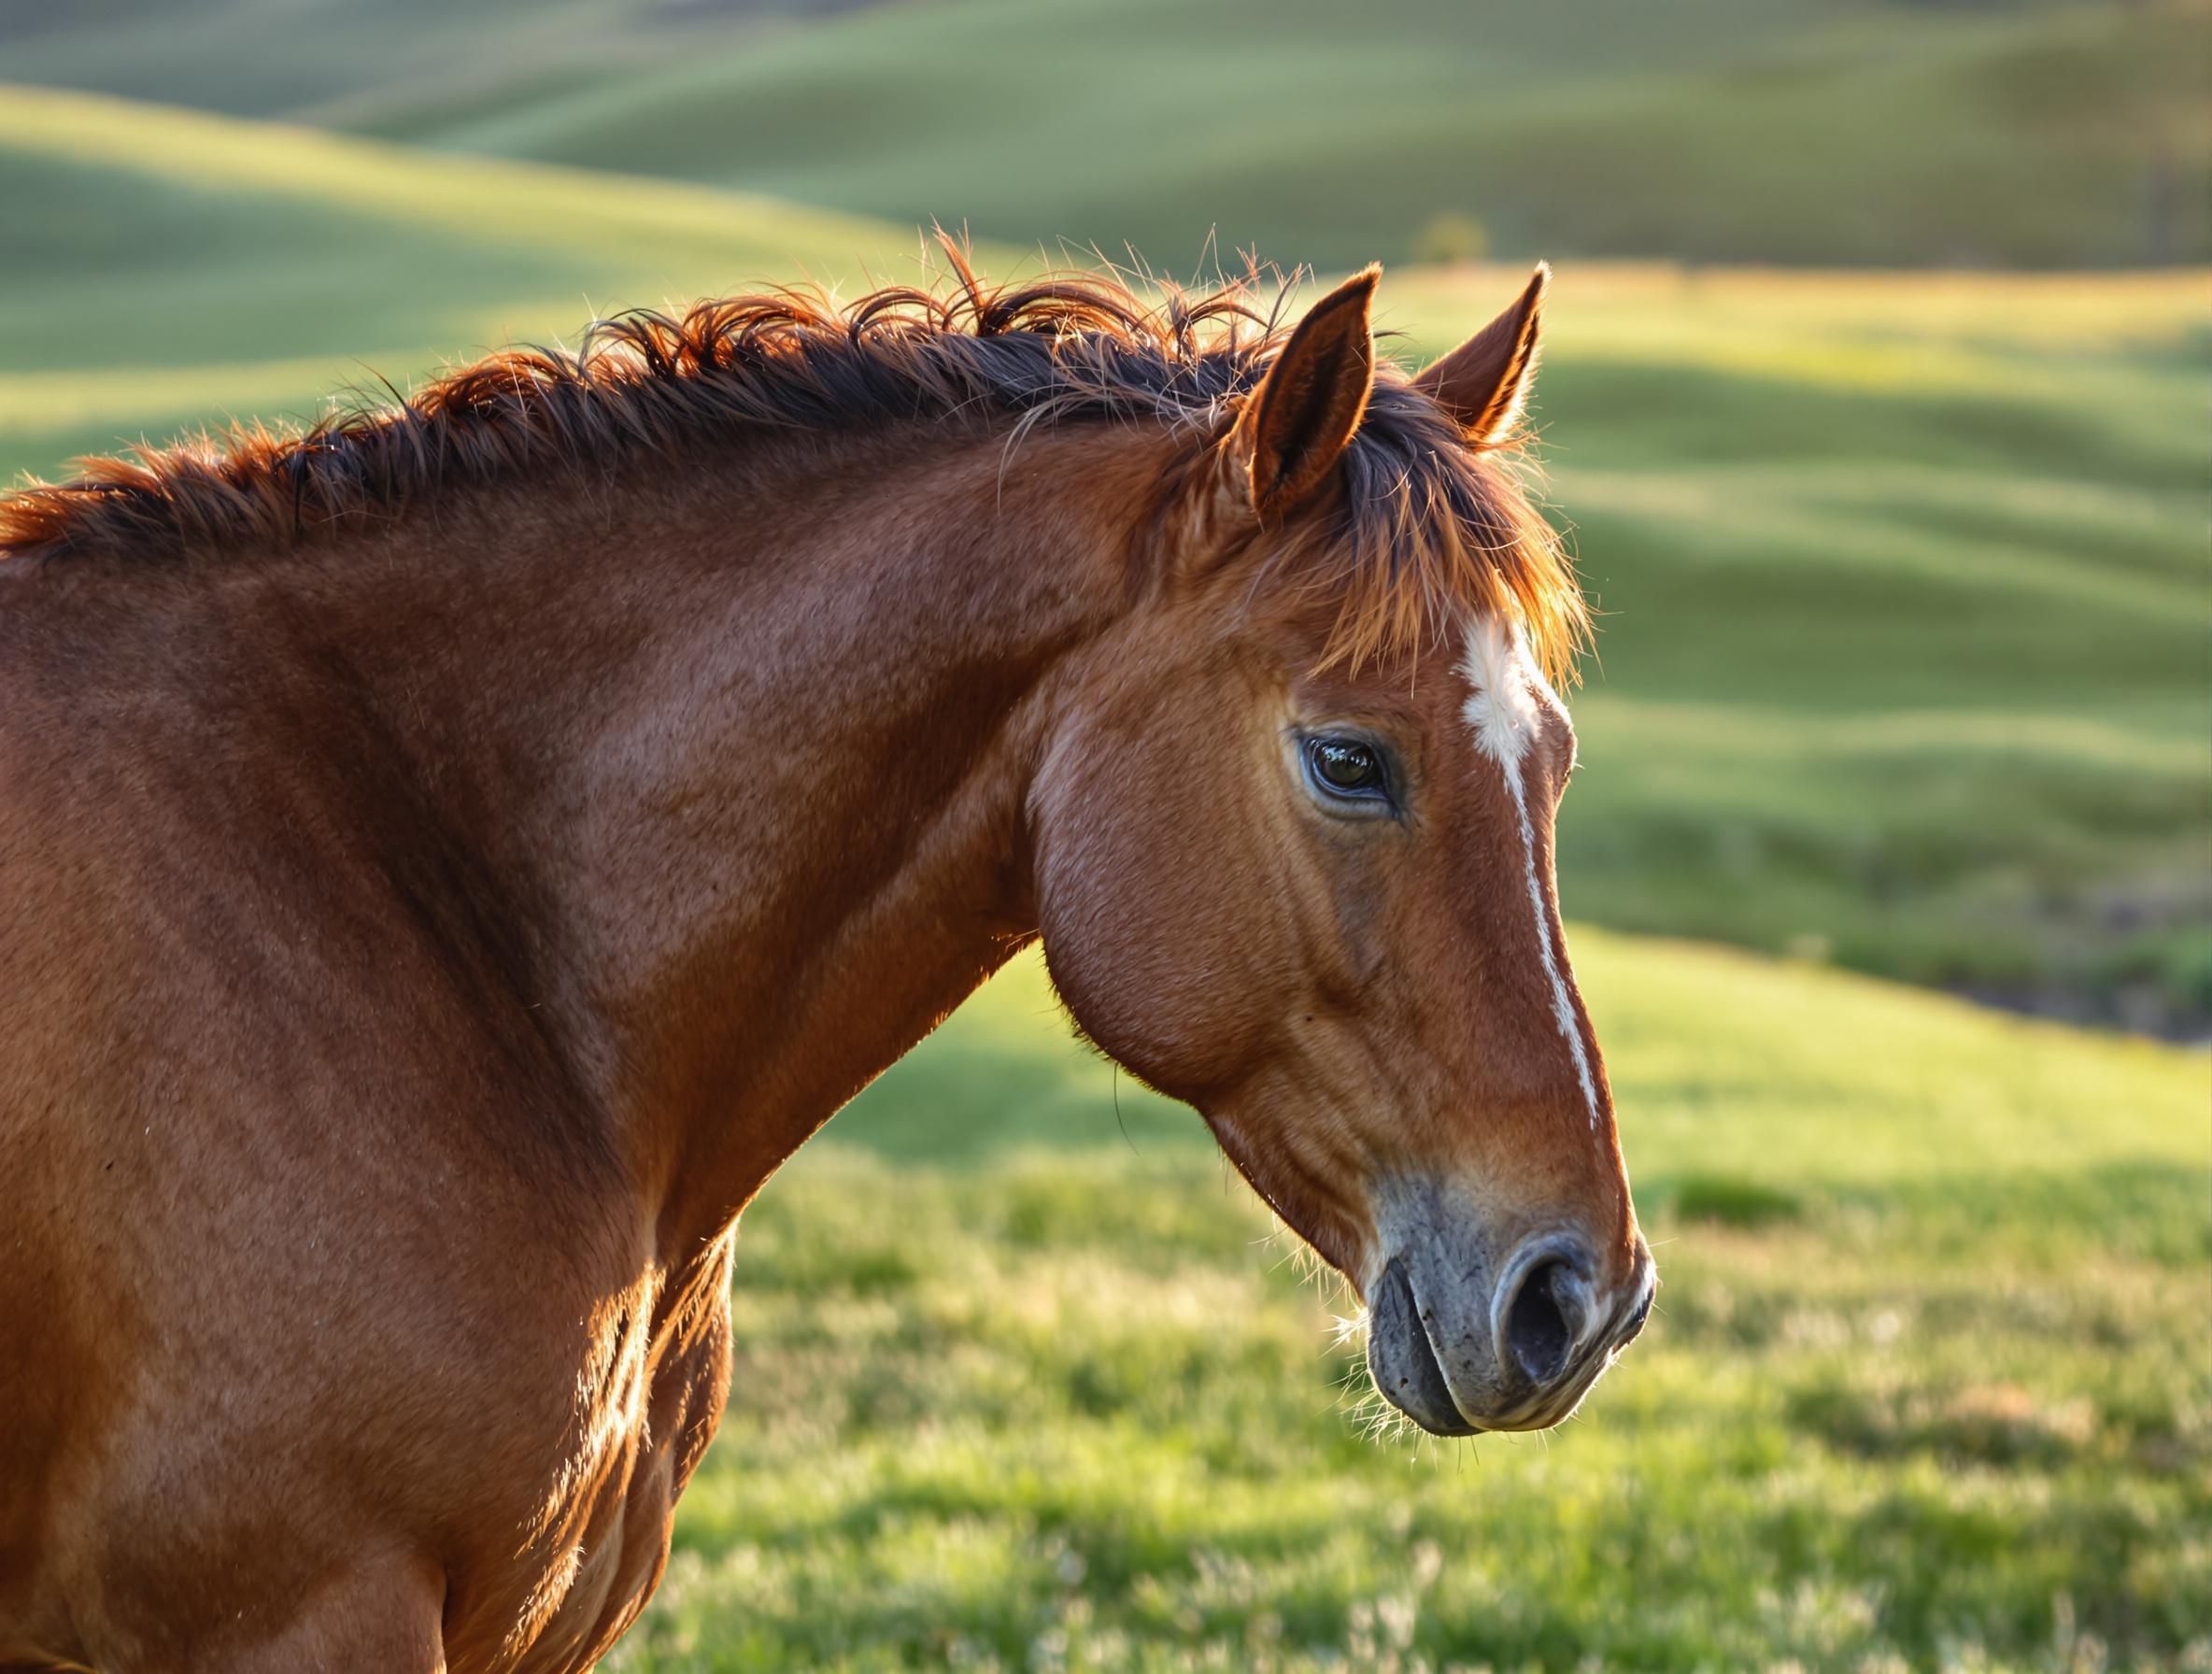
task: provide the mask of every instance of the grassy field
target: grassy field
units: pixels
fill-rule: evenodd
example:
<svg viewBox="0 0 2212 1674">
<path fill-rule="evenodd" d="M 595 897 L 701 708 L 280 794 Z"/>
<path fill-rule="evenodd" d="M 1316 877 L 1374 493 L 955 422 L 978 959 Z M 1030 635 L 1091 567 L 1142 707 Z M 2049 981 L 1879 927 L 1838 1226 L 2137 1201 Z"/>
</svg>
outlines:
<svg viewBox="0 0 2212 1674">
<path fill-rule="evenodd" d="M 1560 272 L 1539 408 L 1549 486 L 1605 616 L 1578 713 L 1586 766 L 1562 816 L 1562 875 L 1579 959 L 1612 1065 L 1629 1158 L 1666 1281 L 1657 1321 L 1577 1422 L 1550 1439 L 1369 1440 L 1354 1343 L 1196 1122 L 1071 1044 L 1033 960 L 1018 964 L 832 1125 L 747 1215 L 736 1287 L 740 1363 L 728 1428 L 684 1508 L 670 1583 L 613 1668 L 1441 1669 L 2212 1669 L 2211 1059 L 2008 1018 L 1835 971 L 1836 964 L 2160 1026 L 2212 1015 L 2201 489 L 2204 277 L 1782 274 L 1571 262 Z M 69 453 L 235 414 L 310 414 L 335 385 L 412 377 L 506 338 L 568 336 L 591 313 L 791 275 L 913 277 L 911 232 L 702 187 L 472 158 L 79 95 L 0 89 L 0 179 L 11 236 L 0 275 L 0 474 L 58 471 Z M 1504 270 L 1394 272 L 1382 299 L 1410 359 L 1481 323 L 1518 282 Z M 1960 34 L 2059 26 L 2070 10 L 1949 17 Z M 1736 941 L 1756 958 L 1621 931 Z M 188 83 L 191 28 L 163 22 Z M 202 20 L 263 12 L 202 0 Z"/>
<path fill-rule="evenodd" d="M 1387 1669 L 1504 1668 L 2094 1669 L 2212 1667 L 2212 1318 L 2206 1312 L 2206 1061 L 2168 1048 L 2097 1040 L 1837 975 L 1583 930 L 1575 946 L 1616 1077 L 1627 1149 L 1665 1279 L 1657 1321 L 1570 1426 L 1550 1438 L 1368 1439 L 1354 1343 L 1331 1346 L 1340 1297 L 1317 1293 L 1190 1115 L 1119 1083 L 1056 1029 L 1040 970 L 1022 962 L 844 1115 L 771 1187 L 740 1235 L 737 1385 L 722 1438 L 685 1503 L 669 1584 L 612 1669 Z"/>
<path fill-rule="evenodd" d="M 1326 267 L 1408 258 L 1439 214 L 1479 216 L 1501 250 L 1563 256 L 1666 255 L 1709 262 L 2096 265 L 2212 257 L 2205 207 L 2212 184 L 2212 14 L 2202 0 L 2006 0 L 1972 6 L 1903 0 L 1583 0 L 1532 7 L 1494 0 L 1371 0 L 1355 14 L 1321 0 L 921 0 L 850 5 L 555 0 L 548 4 L 306 6 L 261 0 L 106 0 L 91 7 L 0 8 L 0 57 L 7 77 L 347 126 L 412 141 L 730 186 L 911 223 L 933 217 L 1022 245 L 1067 238 L 1118 253 L 1127 240 L 1170 269 L 1186 272 L 1208 237 Z"/>
</svg>

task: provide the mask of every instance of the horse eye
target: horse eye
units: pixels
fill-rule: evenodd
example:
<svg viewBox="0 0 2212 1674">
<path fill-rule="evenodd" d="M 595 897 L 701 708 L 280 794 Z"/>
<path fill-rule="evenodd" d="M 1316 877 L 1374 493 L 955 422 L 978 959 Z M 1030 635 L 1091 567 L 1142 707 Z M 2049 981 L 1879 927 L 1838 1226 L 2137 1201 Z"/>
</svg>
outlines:
<svg viewBox="0 0 2212 1674">
<path fill-rule="evenodd" d="M 1308 741 L 1307 755 L 1312 773 L 1325 789 L 1349 797 L 1380 797 L 1385 792 L 1383 765 L 1374 747 L 1355 740 L 1323 736 Z"/>
</svg>

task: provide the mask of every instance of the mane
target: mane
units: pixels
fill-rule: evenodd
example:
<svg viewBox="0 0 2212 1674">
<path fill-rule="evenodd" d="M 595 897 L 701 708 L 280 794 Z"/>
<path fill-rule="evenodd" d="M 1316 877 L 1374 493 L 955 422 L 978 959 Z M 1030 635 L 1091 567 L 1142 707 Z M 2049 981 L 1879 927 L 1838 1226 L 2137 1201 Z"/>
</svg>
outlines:
<svg viewBox="0 0 2212 1674">
<path fill-rule="evenodd" d="M 52 560 L 81 553 L 178 559 L 207 551 L 293 546 L 390 521 L 453 487 L 491 484 L 591 461 L 649 468 L 744 431 L 835 431 L 963 418 L 1030 425 L 1154 418 L 1217 444 L 1289 334 L 1284 285 L 1263 310 L 1248 282 L 1194 294 L 1169 286 L 1148 300 L 1114 276 L 1062 272 L 1017 286 L 992 286 L 949 247 L 950 277 L 935 288 L 886 287 L 843 304 L 822 289 L 788 288 L 698 303 L 679 315 L 640 310 L 591 324 L 575 351 L 525 346 L 496 353 L 377 404 L 350 396 L 304 430 L 247 423 L 116 457 L 83 458 L 70 481 L 33 482 L 0 497 L 0 560 Z M 1385 362 L 1362 424 L 1343 458 L 1340 491 L 1289 531 L 1267 575 L 1289 585 L 1328 589 L 1341 603 L 1327 657 L 1351 662 L 1417 646 L 1469 616 L 1510 616 L 1553 679 L 1569 678 L 1589 616 L 1558 536 L 1534 507 L 1512 461 L 1474 450 L 1453 418 Z"/>
</svg>

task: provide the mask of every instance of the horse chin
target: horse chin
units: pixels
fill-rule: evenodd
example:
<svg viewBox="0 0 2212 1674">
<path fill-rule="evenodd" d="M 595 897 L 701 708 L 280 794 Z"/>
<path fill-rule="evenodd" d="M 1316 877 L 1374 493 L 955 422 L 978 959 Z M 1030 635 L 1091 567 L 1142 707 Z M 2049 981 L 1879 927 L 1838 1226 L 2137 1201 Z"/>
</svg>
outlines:
<svg viewBox="0 0 2212 1674">
<path fill-rule="evenodd" d="M 1480 1433 L 1482 1427 L 1468 1421 L 1455 1403 L 1439 1359 L 1421 1319 L 1411 1284 L 1401 1262 L 1393 1257 L 1371 1291 L 1368 1323 L 1368 1361 L 1374 1383 L 1386 1400 L 1428 1433 L 1460 1438 Z"/>
</svg>

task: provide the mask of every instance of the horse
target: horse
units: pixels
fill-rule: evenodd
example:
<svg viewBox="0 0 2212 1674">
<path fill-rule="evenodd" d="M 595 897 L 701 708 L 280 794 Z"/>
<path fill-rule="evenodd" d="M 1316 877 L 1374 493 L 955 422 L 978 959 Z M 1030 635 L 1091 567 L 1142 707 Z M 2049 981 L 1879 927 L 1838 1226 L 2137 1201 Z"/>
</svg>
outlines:
<svg viewBox="0 0 2212 1674">
<path fill-rule="evenodd" d="M 1373 1383 L 1417 1426 L 1446 1436 L 1557 1424 L 1646 1321 L 1656 1278 L 1630 1199 L 1603 1061 L 1569 966 L 1556 900 L 1552 829 L 1576 749 L 1561 691 L 1589 623 L 1571 565 L 1516 464 L 1547 272 L 1485 329 L 1414 377 L 1377 352 L 1370 267 L 1297 318 L 1255 283 L 1140 293 L 1111 274 L 986 284 L 957 249 L 935 280 L 858 297 L 778 290 L 599 322 L 574 352 L 511 348 L 390 403 L 103 460 L 0 500 L 0 1666 L 107 1670 L 560 1671 L 588 1667 L 639 1613 L 665 1568 L 674 1508 L 716 1429 L 730 1386 L 728 1284 L 742 1212 L 787 1156 L 1017 950 L 1038 940 L 1073 1024 L 1129 1073 L 1198 1109 L 1236 1170 L 1363 1299 Z"/>
</svg>

